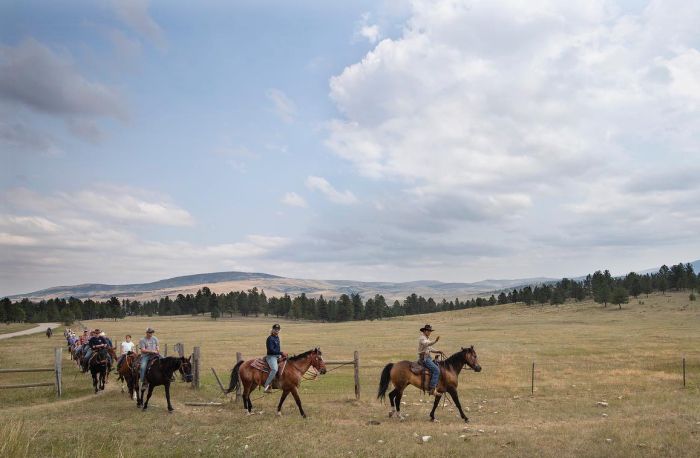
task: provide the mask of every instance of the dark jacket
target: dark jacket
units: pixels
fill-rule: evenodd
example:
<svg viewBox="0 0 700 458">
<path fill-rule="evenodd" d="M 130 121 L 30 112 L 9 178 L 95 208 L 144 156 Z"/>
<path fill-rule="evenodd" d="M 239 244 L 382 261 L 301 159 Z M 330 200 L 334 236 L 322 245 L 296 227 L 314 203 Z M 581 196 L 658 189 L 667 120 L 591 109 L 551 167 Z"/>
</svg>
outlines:
<svg viewBox="0 0 700 458">
<path fill-rule="evenodd" d="M 94 349 L 95 346 L 103 344 L 107 344 L 106 339 L 105 341 L 104 337 L 98 336 L 94 336 L 96 337 L 91 337 L 88 343 L 90 347 Z"/>
<path fill-rule="evenodd" d="M 280 343 L 279 336 L 273 335 L 271 334 L 267 339 L 266 343 L 267 351 L 267 355 L 277 355 L 277 356 L 281 355 Z"/>
</svg>

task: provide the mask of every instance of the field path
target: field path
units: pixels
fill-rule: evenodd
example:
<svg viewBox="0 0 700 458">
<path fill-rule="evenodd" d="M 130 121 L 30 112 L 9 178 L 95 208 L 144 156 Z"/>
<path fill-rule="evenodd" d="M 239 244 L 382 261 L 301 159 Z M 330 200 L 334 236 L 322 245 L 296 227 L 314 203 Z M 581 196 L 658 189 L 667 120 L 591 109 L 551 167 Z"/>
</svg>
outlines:
<svg viewBox="0 0 700 458">
<path fill-rule="evenodd" d="M 45 332 L 48 327 L 50 327 L 53 329 L 59 327 L 59 323 L 38 323 L 37 327 L 21 331 L 10 333 L 0 334 L 0 340 L 15 337 L 32 334 L 40 332 Z"/>
</svg>

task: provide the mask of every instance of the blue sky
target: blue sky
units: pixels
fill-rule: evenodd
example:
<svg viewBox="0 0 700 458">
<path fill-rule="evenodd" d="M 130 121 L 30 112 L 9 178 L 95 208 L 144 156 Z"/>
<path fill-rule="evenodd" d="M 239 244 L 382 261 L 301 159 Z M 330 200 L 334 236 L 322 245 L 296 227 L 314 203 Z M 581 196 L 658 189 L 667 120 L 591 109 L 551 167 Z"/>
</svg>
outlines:
<svg viewBox="0 0 700 458">
<path fill-rule="evenodd" d="M 699 154 L 700 111 L 700 7 L 693 2 L 556 2 L 467 1 L 301 2 L 186 2 L 132 0 L 121 1 L 2 2 L 0 10 L 0 234 L 0 295 L 62 284 L 89 282 L 126 283 L 208 271 L 253 270 L 293 277 L 407 281 L 421 279 L 473 281 L 489 278 L 580 275 L 602 267 L 618 273 L 700 258 Z"/>
</svg>

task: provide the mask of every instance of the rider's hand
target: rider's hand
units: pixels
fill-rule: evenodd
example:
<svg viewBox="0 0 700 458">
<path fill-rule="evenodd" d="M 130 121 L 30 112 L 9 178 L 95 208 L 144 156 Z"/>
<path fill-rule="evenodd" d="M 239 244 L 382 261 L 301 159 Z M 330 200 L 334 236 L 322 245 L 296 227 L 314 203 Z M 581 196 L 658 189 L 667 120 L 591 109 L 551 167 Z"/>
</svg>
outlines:
<svg viewBox="0 0 700 458">
<path fill-rule="evenodd" d="M 438 342 L 440 338 L 440 336 L 437 336 L 434 342 Z"/>
<path fill-rule="evenodd" d="M 286 352 L 281 352 L 282 357 L 287 358 L 287 356 L 288 356 Z"/>
</svg>

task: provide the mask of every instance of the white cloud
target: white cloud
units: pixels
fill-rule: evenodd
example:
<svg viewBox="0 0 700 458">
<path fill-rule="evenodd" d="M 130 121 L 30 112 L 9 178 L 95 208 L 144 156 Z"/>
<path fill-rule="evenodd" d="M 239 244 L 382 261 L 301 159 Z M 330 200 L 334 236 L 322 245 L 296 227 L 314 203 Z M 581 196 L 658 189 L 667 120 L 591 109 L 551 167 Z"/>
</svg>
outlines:
<svg viewBox="0 0 700 458">
<path fill-rule="evenodd" d="M 141 35 L 151 40 L 157 46 L 162 49 L 166 47 L 166 40 L 162 29 L 151 17 L 148 11 L 148 0 L 113 0 L 113 6 L 120 19 L 129 27 Z"/>
<path fill-rule="evenodd" d="M 356 31 L 355 32 L 355 37 L 366 39 L 369 43 L 374 44 L 380 40 L 382 36 L 379 25 L 369 23 L 371 17 L 370 13 L 365 13 L 361 16 L 361 20 L 358 22 Z"/>
<path fill-rule="evenodd" d="M 293 122 L 297 114 L 297 108 L 293 101 L 281 90 L 272 88 L 266 91 L 266 96 L 273 104 L 273 110 L 281 120 L 287 123 Z"/>
<path fill-rule="evenodd" d="M 343 117 L 329 122 L 327 144 L 334 153 L 353 164 L 361 175 L 400 186 L 399 193 L 379 199 L 389 226 L 419 228 L 412 221 L 427 219 L 421 226 L 444 232 L 457 245 L 463 234 L 497 240 L 525 252 L 536 252 L 549 234 L 555 236 L 584 226 L 593 233 L 579 245 L 582 250 L 605 238 L 611 229 L 585 208 L 601 212 L 613 200 L 630 218 L 608 220 L 629 237 L 626 243 L 644 244 L 653 230 L 669 243 L 682 243 L 689 228 L 700 229 L 695 212 L 686 206 L 691 194 L 673 193 L 657 196 L 667 218 L 672 214 L 686 228 L 660 230 L 661 221 L 627 230 L 629 224 L 656 204 L 624 186 L 626 176 L 639 174 L 642 166 L 669 163 L 678 170 L 700 160 L 700 87 L 696 76 L 700 70 L 697 27 L 700 17 L 700 3 L 676 1 L 671 4 L 653 0 L 640 14 L 628 14 L 607 0 L 586 2 L 417 0 L 400 38 L 383 40 L 359 62 L 349 66 L 330 80 L 331 97 Z M 481 227 L 481 221 L 490 221 L 489 227 Z"/>
<path fill-rule="evenodd" d="M 308 206 L 306 201 L 301 196 L 294 192 L 286 192 L 281 201 L 286 205 L 300 207 L 305 208 Z"/>
<path fill-rule="evenodd" d="M 332 202 L 345 205 L 353 204 L 358 202 L 358 200 L 353 193 L 348 190 L 341 192 L 335 189 L 325 178 L 313 176 L 309 176 L 306 181 L 307 188 L 321 192 L 323 194 Z"/>
<path fill-rule="evenodd" d="M 64 217 L 73 217 L 86 214 L 94 216 L 105 217 L 113 221 L 173 226 L 190 226 L 194 224 L 194 219 L 187 210 L 181 208 L 174 204 L 165 196 L 154 194 L 146 190 L 121 186 L 107 185 L 97 185 L 92 189 L 86 189 L 74 192 L 58 192 L 48 196 L 40 194 L 25 188 L 17 188 L 7 191 L 3 198 L 5 205 L 11 206 L 18 210 L 57 215 Z"/>
</svg>

